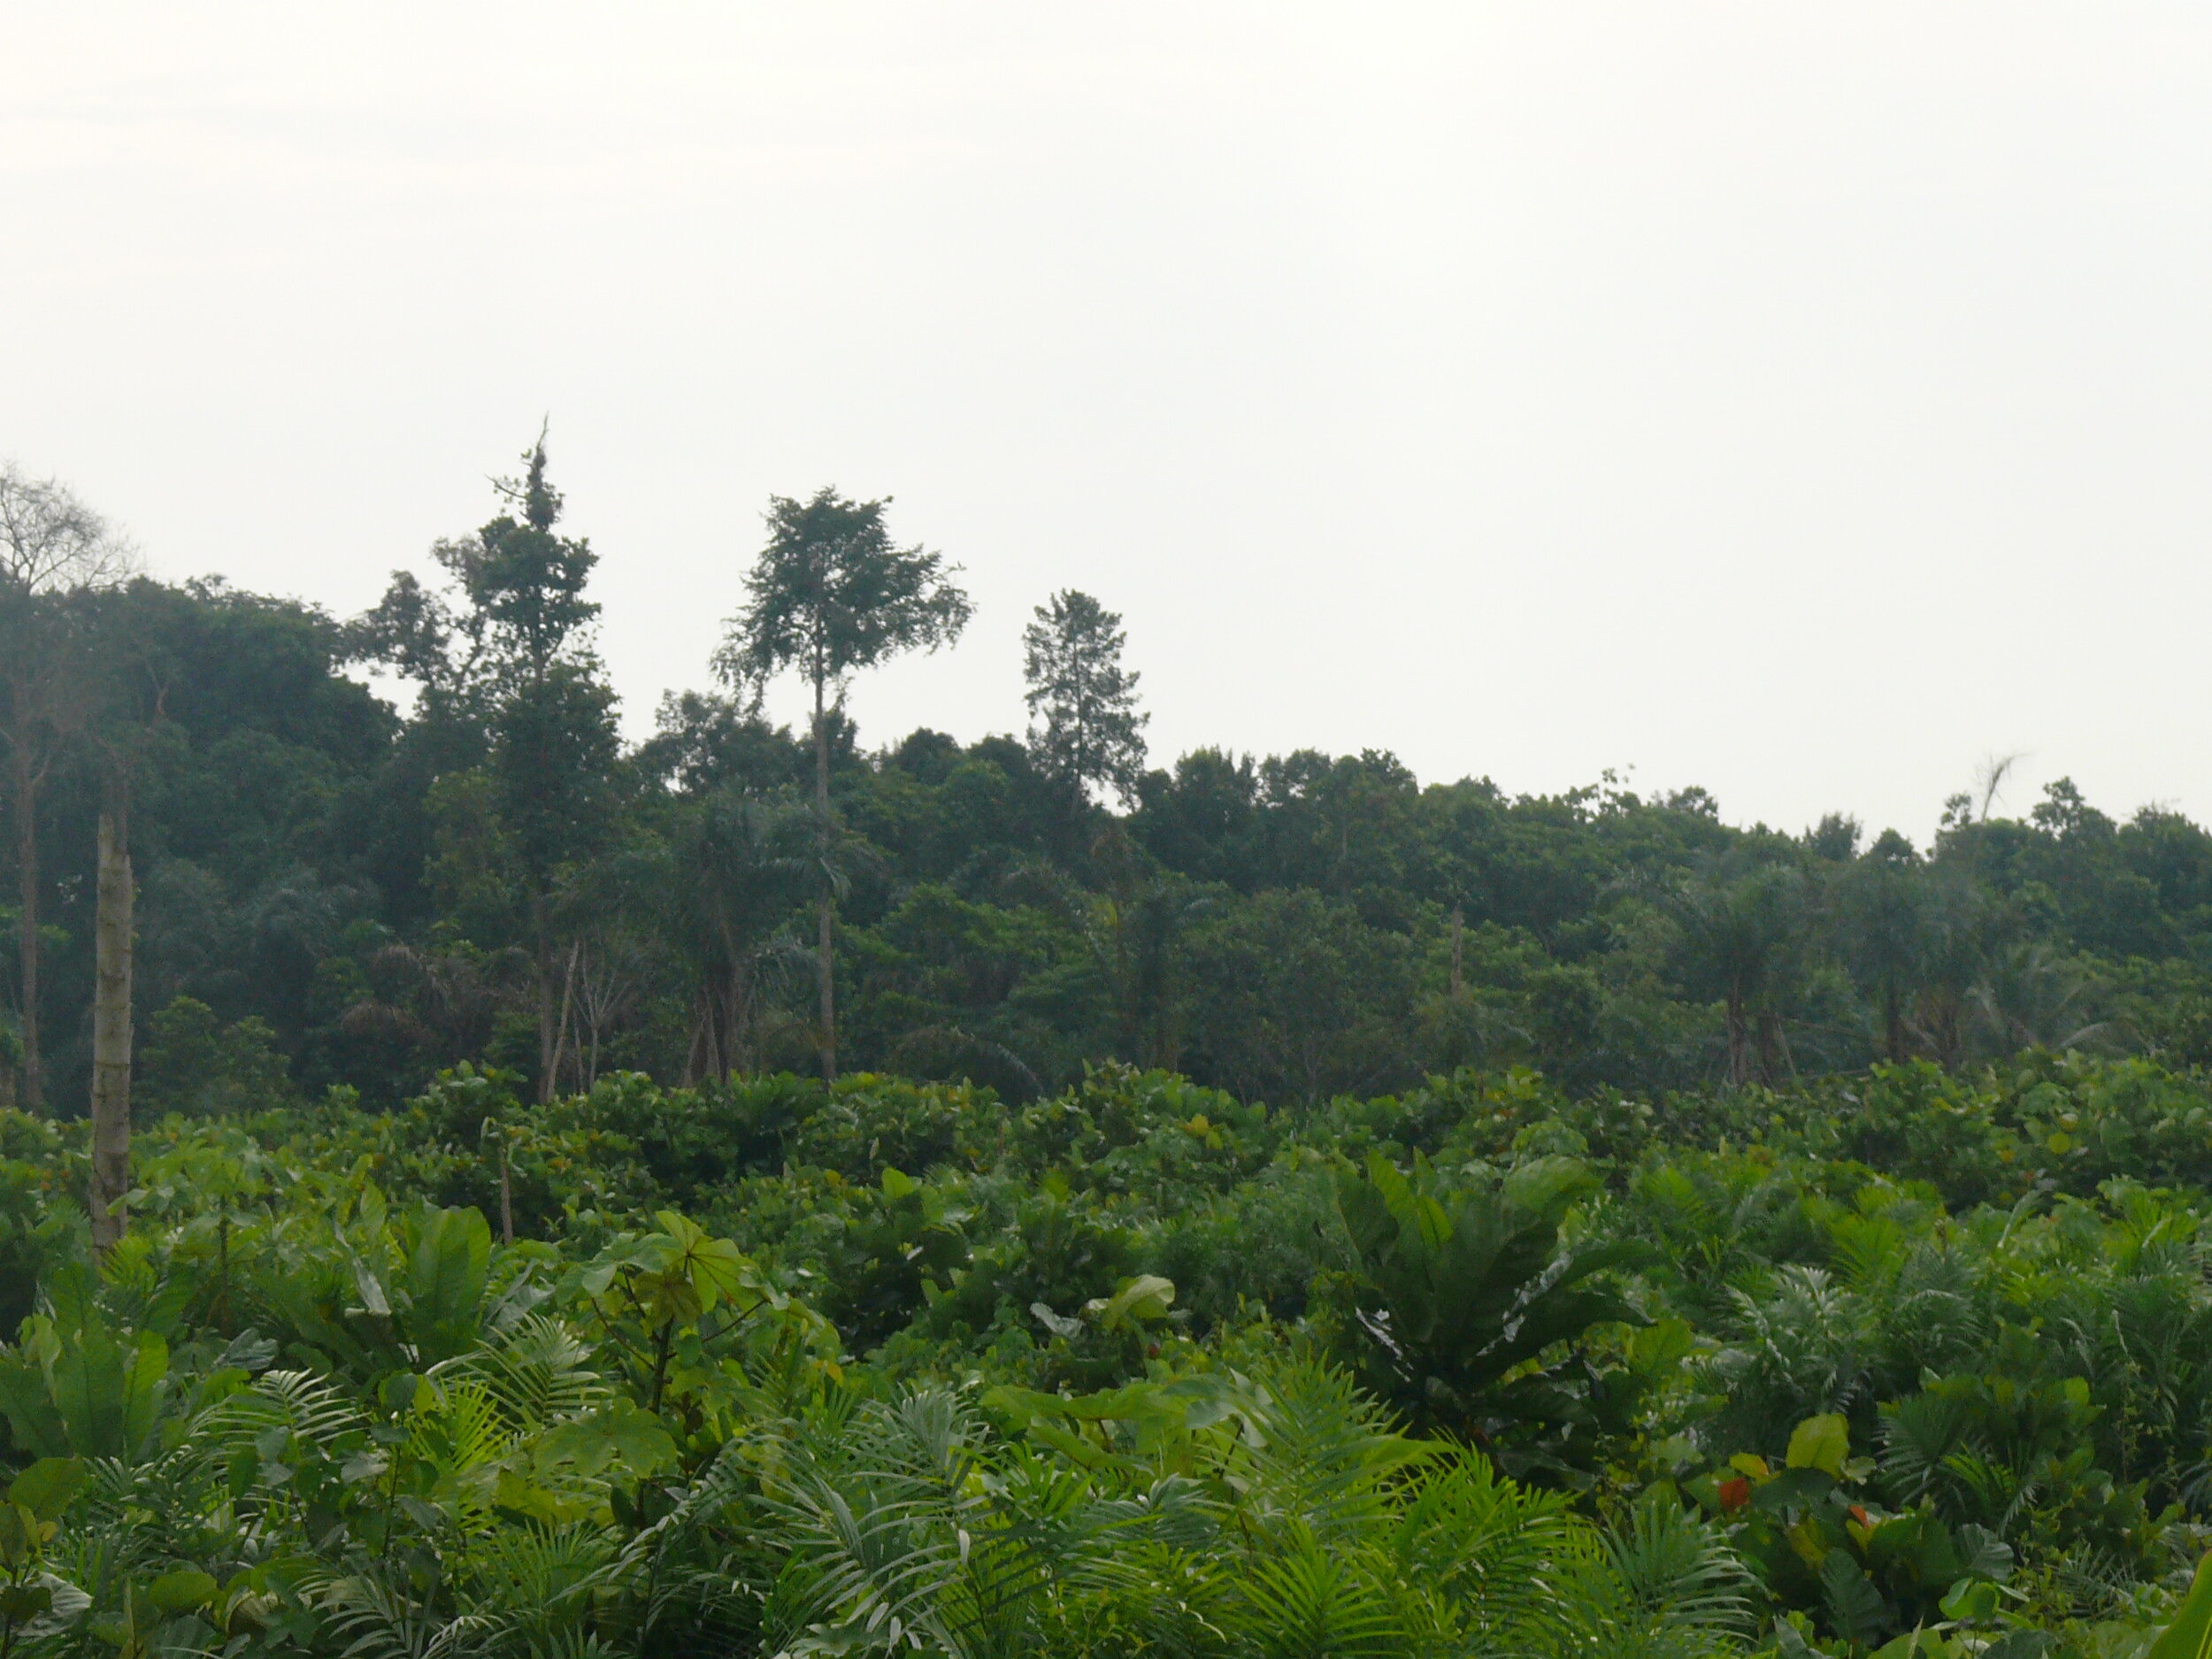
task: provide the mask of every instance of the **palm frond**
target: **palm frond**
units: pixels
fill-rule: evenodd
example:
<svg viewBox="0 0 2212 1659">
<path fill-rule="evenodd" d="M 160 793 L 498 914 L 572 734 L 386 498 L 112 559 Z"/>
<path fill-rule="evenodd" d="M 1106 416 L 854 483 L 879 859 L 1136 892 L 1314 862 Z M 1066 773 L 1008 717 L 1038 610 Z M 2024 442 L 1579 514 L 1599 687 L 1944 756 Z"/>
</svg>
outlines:
<svg viewBox="0 0 2212 1659">
<path fill-rule="evenodd" d="M 1718 1527 L 1689 1512 L 1681 1502 L 1663 1492 L 1648 1494 L 1630 1509 L 1623 1521 L 1608 1530 L 1603 1540 L 1607 1558 L 1618 1577 L 1633 1617 L 1648 1627 L 1741 1633 L 1752 1621 L 1751 1576 Z"/>
<path fill-rule="evenodd" d="M 1420 1633 L 1404 1596 L 1395 1591 L 1386 1559 L 1371 1551 L 1325 1547 L 1317 1539 L 1307 1539 L 1289 1554 L 1252 1563 L 1240 1605 L 1232 1617 L 1232 1632 L 1245 1649 L 1264 1659 L 1391 1659 L 1417 1650 Z"/>
</svg>

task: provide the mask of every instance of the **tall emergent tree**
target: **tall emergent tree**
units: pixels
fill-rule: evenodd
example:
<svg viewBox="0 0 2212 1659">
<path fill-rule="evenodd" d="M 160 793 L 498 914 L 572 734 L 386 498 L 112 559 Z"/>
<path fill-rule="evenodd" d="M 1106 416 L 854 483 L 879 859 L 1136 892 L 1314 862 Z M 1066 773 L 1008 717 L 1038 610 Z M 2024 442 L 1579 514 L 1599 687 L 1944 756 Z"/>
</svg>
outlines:
<svg viewBox="0 0 2212 1659">
<path fill-rule="evenodd" d="M 71 689 L 80 663 L 71 646 L 72 618 L 58 596 L 71 590 L 108 587 L 129 573 L 133 561 L 129 548 L 96 513 L 57 480 L 31 479 L 12 462 L 0 461 L 0 742 L 6 748 L 8 803 L 14 820 L 19 895 L 18 943 L 21 1084 L 19 1097 L 25 1110 L 36 1113 L 44 1104 L 40 1008 L 42 868 L 36 827 L 40 793 L 81 701 Z"/>
<path fill-rule="evenodd" d="M 829 797 L 830 726 L 852 675 L 904 650 L 936 649 L 956 639 L 972 614 L 970 601 L 939 554 L 894 544 L 885 520 L 888 499 L 855 503 L 826 486 L 807 501 L 774 496 L 767 514 L 770 539 L 747 580 L 749 603 L 731 623 L 715 665 L 729 683 L 759 693 L 776 674 L 794 669 L 812 687 L 818 870 L 817 956 L 820 1056 L 826 1081 L 836 1074 L 833 935 L 836 887 L 833 864 L 833 829 Z"/>
<path fill-rule="evenodd" d="M 1029 743 L 1043 771 L 1082 793 L 1094 785 L 1111 785 L 1125 800 L 1133 796 L 1147 749 L 1141 732 L 1150 718 L 1137 708 L 1135 687 L 1140 675 L 1123 668 L 1120 657 L 1126 641 L 1120 618 L 1087 594 L 1071 588 L 1053 595 L 1024 632 L 1026 701 L 1033 720 Z"/>
<path fill-rule="evenodd" d="M 458 589 L 454 603 L 423 588 L 411 573 L 398 572 L 380 604 L 354 625 L 356 657 L 381 662 L 423 685 L 428 718 L 450 722 L 488 741 L 481 759 L 503 848 L 511 849 L 529 939 L 539 1039 L 538 1096 L 549 1100 L 556 1085 L 563 953 L 557 933 L 556 896 L 564 872 L 591 852 L 607 828 L 618 747 L 613 719 L 614 696 L 590 648 L 588 627 L 600 608 L 581 595 L 598 557 L 586 540 L 556 534 L 564 499 L 548 480 L 545 434 L 541 429 L 519 480 L 495 480 L 495 487 L 509 508 L 469 536 L 437 542 L 432 552 Z"/>
</svg>

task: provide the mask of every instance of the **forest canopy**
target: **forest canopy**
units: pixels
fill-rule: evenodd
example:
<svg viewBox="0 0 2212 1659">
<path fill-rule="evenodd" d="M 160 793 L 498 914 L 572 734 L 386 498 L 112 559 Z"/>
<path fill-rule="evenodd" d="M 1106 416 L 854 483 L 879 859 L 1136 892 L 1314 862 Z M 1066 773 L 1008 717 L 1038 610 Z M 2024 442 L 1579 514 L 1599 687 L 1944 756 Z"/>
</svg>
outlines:
<svg viewBox="0 0 2212 1659">
<path fill-rule="evenodd" d="M 1042 595 L 1027 641 L 1029 730 L 964 743 L 934 730 L 864 734 L 843 713 L 841 685 L 892 650 L 953 644 L 967 607 L 946 560 L 895 540 L 886 504 L 819 495 L 773 504 L 751 602 L 699 690 L 666 698 L 647 741 L 619 741 L 616 695 L 592 651 L 591 543 L 569 533 L 540 446 L 479 529 L 437 544 L 442 588 L 402 574 L 375 610 L 349 620 L 206 580 L 174 586 L 119 574 L 96 535 L 97 569 L 19 563 L 5 584 L 0 697 L 12 872 L 6 1079 L 27 1099 L 26 1037 L 52 1110 L 81 1111 L 90 1084 L 97 818 L 126 772 L 138 900 L 135 1013 L 146 1087 L 158 1097 L 316 1098 L 334 1086 L 388 1107 L 464 1058 L 525 1072 L 541 1097 L 631 1070 L 672 1083 L 818 1064 L 833 1025 L 835 1069 L 985 1082 L 1015 1100 L 1053 1094 L 1103 1060 L 1174 1069 L 1246 1099 L 1286 1102 L 1398 1089 L 1455 1065 L 1530 1064 L 1564 1085 L 1661 1090 L 1714 1080 L 1772 1084 L 1923 1056 L 1954 1068 L 2037 1045 L 2199 1058 L 2212 954 L 2212 836 L 2158 807 L 2116 822 L 2062 779 L 2019 818 L 1962 794 L 1925 849 L 1837 814 L 1797 833 L 1729 826 L 1701 790 L 1644 798 L 1609 779 L 1555 796 L 1512 795 L 1486 778 L 1423 784 L 1388 753 L 1150 757 L 1119 618 L 1088 594 Z M 821 712 L 796 732 L 762 715 L 759 686 L 789 667 Z M 162 1029 L 208 1025 L 188 1081 Z M 412 688 L 406 715 L 364 682 L 372 664 Z"/>
</svg>

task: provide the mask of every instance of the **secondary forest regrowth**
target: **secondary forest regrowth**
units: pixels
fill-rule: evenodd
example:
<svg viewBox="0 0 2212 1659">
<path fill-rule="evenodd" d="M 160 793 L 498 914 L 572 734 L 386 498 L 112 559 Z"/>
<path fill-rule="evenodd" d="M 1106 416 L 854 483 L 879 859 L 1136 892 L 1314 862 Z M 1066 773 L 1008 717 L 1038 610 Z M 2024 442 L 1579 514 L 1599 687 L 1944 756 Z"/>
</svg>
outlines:
<svg viewBox="0 0 2212 1659">
<path fill-rule="evenodd" d="M 29 1108 L 79 1112 L 90 1090 L 99 815 L 126 803 L 137 898 L 138 1087 L 157 1110 L 196 1098 L 273 1106 L 341 1087 L 389 1108 L 464 1059 L 522 1072 L 540 1100 L 631 1070 L 673 1085 L 781 1069 L 856 1070 L 988 1083 L 1010 1100 L 1050 1096 L 1104 1060 L 1161 1068 L 1277 1105 L 1402 1088 L 1455 1066 L 1532 1064 L 1571 1090 L 1783 1083 L 1925 1057 L 1956 1070 L 2036 1047 L 2212 1059 L 2212 836 L 2178 813 L 2151 808 L 2117 823 L 2060 780 L 2021 818 L 1993 813 L 1993 791 L 1955 796 L 1929 846 L 1834 815 L 1801 833 L 1726 825 L 1701 790 L 1643 797 L 1610 780 L 1558 796 L 1512 796 L 1485 778 L 1423 785 L 1386 752 L 1251 757 L 1205 749 L 1151 766 L 1120 618 L 1087 594 L 1047 595 L 1026 634 L 1027 733 L 963 742 L 928 729 L 864 738 L 842 707 L 849 677 L 898 650 L 950 644 L 968 615 L 953 565 L 892 535 L 887 504 L 821 493 L 772 503 L 763 551 L 705 689 L 667 698 L 646 741 L 619 740 L 614 692 L 592 650 L 594 547 L 569 533 L 541 442 L 481 527 L 434 549 L 443 588 L 402 574 L 376 609 L 349 621 L 222 585 L 134 580 L 99 519 L 54 486 L 0 480 L 0 732 L 14 875 L 4 1083 Z M 796 733 L 762 716 L 760 687 L 790 670 L 819 714 Z M 413 689 L 405 718 L 357 675 L 373 664 Z"/>
<path fill-rule="evenodd" d="M 0 1655 L 1750 1655 L 2193 1659 L 2211 1623 L 2212 1288 L 2212 835 L 2172 811 L 2115 822 L 2061 781 L 2020 818 L 1998 813 L 1996 780 L 1952 801 L 1928 846 L 1835 815 L 1801 833 L 1726 825 L 1702 792 L 1510 796 L 1486 779 L 1423 786 L 1387 754 L 1150 757 L 1121 618 L 1087 593 L 1042 595 L 1026 634 L 1024 734 L 861 733 L 843 703 L 849 678 L 902 650 L 954 647 L 970 613 L 955 565 L 893 536 L 886 502 L 780 498 L 724 650 L 633 745 L 593 645 L 595 548 L 569 529 L 541 436 L 480 527 L 434 549 L 441 585 L 403 574 L 366 616 L 134 573 L 127 546 L 65 488 L 0 468 L 0 740 L 13 909 L 0 1092 Z M 806 684 L 805 730 L 766 718 L 761 691 L 779 673 Z M 408 682 L 404 716 L 363 673 Z"/>
</svg>

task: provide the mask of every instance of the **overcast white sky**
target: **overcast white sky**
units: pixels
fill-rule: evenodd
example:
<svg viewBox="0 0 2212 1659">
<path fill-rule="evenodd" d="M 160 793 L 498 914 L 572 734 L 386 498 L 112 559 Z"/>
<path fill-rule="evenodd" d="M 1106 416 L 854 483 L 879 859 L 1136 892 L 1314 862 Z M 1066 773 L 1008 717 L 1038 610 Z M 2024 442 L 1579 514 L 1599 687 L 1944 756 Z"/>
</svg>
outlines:
<svg viewBox="0 0 2212 1659">
<path fill-rule="evenodd" d="M 1638 787 L 1705 784 L 1730 818 L 1796 827 L 1836 807 L 1923 838 L 1986 754 L 2027 750 L 2014 809 L 2062 772 L 2115 812 L 2158 800 L 2212 818 L 2212 695 L 2205 668 L 2212 501 L 2212 13 L 2200 5 L 1985 4 L 7 4 L 0 79 L 0 453 L 65 478 L 130 528 L 161 575 L 207 572 L 354 611 L 431 542 L 488 517 L 488 488 L 550 412 L 556 479 L 601 555 L 602 645 L 638 734 L 664 688 L 699 684 L 774 492 L 895 495 L 894 529 L 964 564 L 979 614 L 957 650 L 872 677 L 855 697 L 867 741 L 928 724 L 968 737 L 1020 725 L 1020 626 L 1048 590 L 1074 584 L 1124 612 L 1161 757 L 1194 747 L 1393 749 L 1425 779 L 1487 773 L 1509 791 L 1552 791 L 1632 764 Z"/>
</svg>

